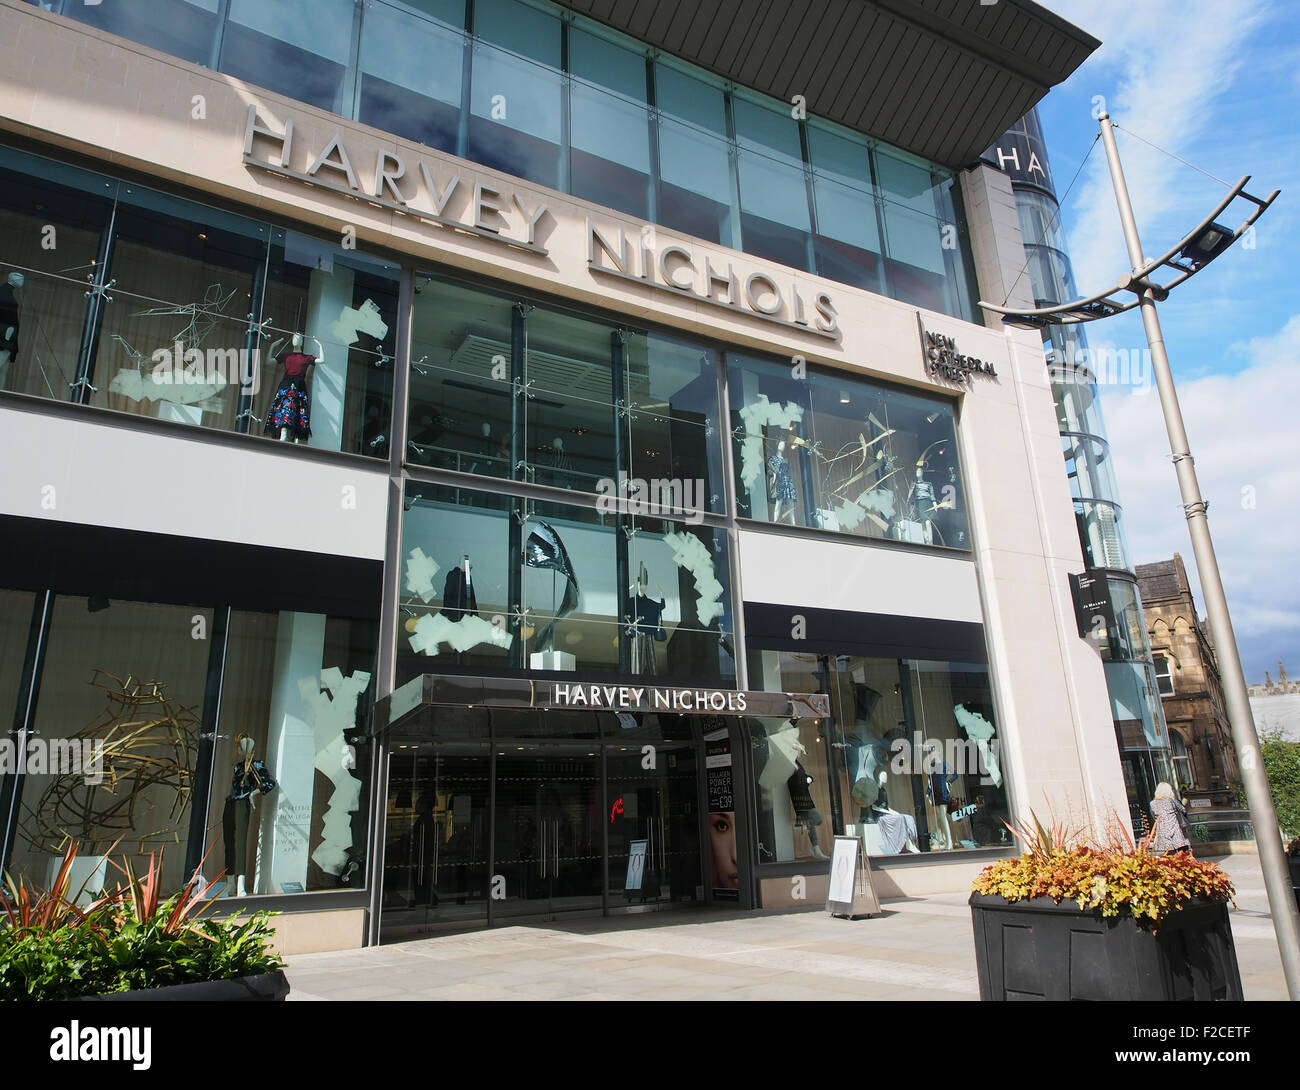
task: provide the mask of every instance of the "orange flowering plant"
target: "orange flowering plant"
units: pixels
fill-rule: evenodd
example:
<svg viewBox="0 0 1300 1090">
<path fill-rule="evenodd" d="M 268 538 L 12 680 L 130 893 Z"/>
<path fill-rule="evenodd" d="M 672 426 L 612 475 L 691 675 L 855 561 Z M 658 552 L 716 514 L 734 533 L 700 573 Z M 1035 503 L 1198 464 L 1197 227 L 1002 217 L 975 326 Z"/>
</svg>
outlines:
<svg viewBox="0 0 1300 1090">
<path fill-rule="evenodd" d="M 1019 858 L 997 861 L 980 872 L 971 889 L 977 893 L 1001 896 L 1011 902 L 1046 896 L 1058 903 L 1073 899 L 1081 909 L 1093 909 L 1110 918 L 1126 913 L 1157 926 L 1169 915 L 1193 899 L 1231 901 L 1234 890 L 1228 875 L 1214 863 L 1195 859 L 1189 852 L 1158 856 L 1148 851 L 1150 836 L 1135 844 L 1117 821 L 1109 841 L 1101 844 L 1058 822 L 1045 829 L 1035 815 L 1031 821 L 1008 827 L 1027 849 Z"/>
</svg>

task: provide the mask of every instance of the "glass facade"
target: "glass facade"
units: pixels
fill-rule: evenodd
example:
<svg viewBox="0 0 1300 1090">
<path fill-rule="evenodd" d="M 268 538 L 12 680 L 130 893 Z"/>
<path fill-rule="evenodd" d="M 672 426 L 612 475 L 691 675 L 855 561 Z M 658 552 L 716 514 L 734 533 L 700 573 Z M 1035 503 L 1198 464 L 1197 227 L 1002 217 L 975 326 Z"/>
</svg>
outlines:
<svg viewBox="0 0 1300 1090">
<path fill-rule="evenodd" d="M 944 399 L 902 392 L 847 373 L 808 368 L 806 377 L 793 377 L 789 365 L 729 353 L 727 359 L 737 511 L 740 516 L 787 525 L 812 527 L 867 537 L 969 550 L 970 544 L 956 440 L 953 403 Z"/>
<path fill-rule="evenodd" d="M 830 720 L 749 720 L 755 775 L 755 798 L 759 864 L 822 860 L 834 835 L 861 835 L 871 855 L 894 855 L 970 849 L 1008 843 L 1004 822 L 1009 812 L 988 671 L 985 665 L 766 650 L 749 648 L 750 686 L 772 690 L 829 693 L 833 712 Z"/>
<path fill-rule="evenodd" d="M 744 90 L 544 0 L 366 0 L 312 0 L 309 19 L 305 0 L 141 0 L 94 7 L 75 0 L 54 0 L 55 11 L 297 100 L 627 214 L 792 267 L 969 320 L 976 320 L 969 247 L 954 174 L 817 118 L 795 119 L 789 103 Z"/>
<path fill-rule="evenodd" d="M 401 630 L 397 635 L 398 684 L 425 672 L 495 674 L 523 671 L 577 672 L 582 676 L 630 676 L 726 687 L 735 685 L 727 534 L 720 529 L 628 514 L 607 514 L 600 509 L 434 484 L 410 484 L 404 507 L 402 549 L 404 567 Z"/>
<path fill-rule="evenodd" d="M 303 443 L 318 448 L 384 457 L 391 406 L 399 266 L 352 248 L 0 147 L 0 334 L 0 389 L 89 405 L 138 416 Z"/>
<path fill-rule="evenodd" d="M 0 591 L 0 701 L 15 725 L 10 737 L 27 755 L 20 768 L 9 761 L 0 780 L 4 869 L 41 886 L 58 871 L 69 838 L 80 846 L 72 885 L 92 894 L 117 877 L 114 867 L 124 856 L 139 864 L 150 853 L 160 857 L 165 891 L 178 890 L 197 869 L 210 878 L 226 872 L 212 896 L 279 895 L 363 887 L 365 882 L 369 733 L 377 627 L 374 622 L 292 611 L 259 611 L 71 594 Z"/>
</svg>

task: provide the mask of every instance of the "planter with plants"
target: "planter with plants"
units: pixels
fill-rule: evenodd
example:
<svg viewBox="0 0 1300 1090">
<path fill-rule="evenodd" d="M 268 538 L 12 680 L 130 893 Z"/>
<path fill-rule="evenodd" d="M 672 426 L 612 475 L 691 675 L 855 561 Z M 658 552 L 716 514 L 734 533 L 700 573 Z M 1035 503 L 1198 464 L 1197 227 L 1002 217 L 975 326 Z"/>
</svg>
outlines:
<svg viewBox="0 0 1300 1090">
<path fill-rule="evenodd" d="M 280 960 L 267 946 L 273 934 L 266 912 L 244 919 L 200 919 L 212 903 L 208 896 L 219 880 L 204 884 L 196 881 L 170 896 L 162 897 L 161 861 L 150 855 L 145 872 L 137 874 L 128 861 L 118 866 L 124 877 L 115 889 L 98 892 L 83 906 L 85 890 L 72 890 L 70 877 L 78 851 L 71 844 L 49 889 L 36 888 L 7 875 L 0 906 L 0 1000 L 282 1000 L 290 990 Z"/>
<path fill-rule="evenodd" d="M 1234 891 L 1227 874 L 1215 864 L 1196 859 L 1188 852 L 1159 856 L 1121 835 L 1111 844 L 1090 843 L 1058 826 L 1047 831 L 1036 820 L 1013 831 L 1027 848 L 1019 858 L 1000 860 L 983 869 L 974 884 L 971 900 L 981 1000 L 1242 1000 L 1243 994 L 1227 909 Z"/>
</svg>

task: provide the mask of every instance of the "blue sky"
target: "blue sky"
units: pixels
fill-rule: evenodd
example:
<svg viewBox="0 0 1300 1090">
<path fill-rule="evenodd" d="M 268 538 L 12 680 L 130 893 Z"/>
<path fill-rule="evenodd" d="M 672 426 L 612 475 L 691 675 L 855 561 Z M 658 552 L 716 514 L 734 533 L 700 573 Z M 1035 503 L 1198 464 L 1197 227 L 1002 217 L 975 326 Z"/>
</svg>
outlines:
<svg viewBox="0 0 1300 1090">
<path fill-rule="evenodd" d="M 1300 4 L 1285 0 L 1045 0 L 1043 5 L 1102 40 L 1102 46 L 1039 106 L 1058 196 L 1064 193 L 1099 130 L 1093 116 L 1095 96 L 1102 96 L 1113 120 L 1145 251 L 1150 257 L 1162 253 L 1199 222 L 1224 195 L 1224 186 L 1142 143 L 1138 136 L 1229 182 L 1251 173 L 1248 190 L 1260 196 L 1278 187 L 1283 193 L 1256 226 L 1253 249 L 1238 244 L 1160 305 L 1161 321 L 1227 593 L 1247 681 L 1256 683 L 1282 659 L 1292 677 L 1300 679 L 1300 280 L 1300 257 L 1292 242 L 1300 233 Z M 1103 401 L 1132 561 L 1142 564 L 1182 554 L 1192 579 L 1200 613 L 1204 610 L 1157 396 L 1149 380 L 1136 382 L 1104 385 Z M 1102 147 L 1098 142 L 1064 203 L 1063 218 L 1079 291 L 1087 295 L 1113 283 L 1128 266 Z M 1147 346 L 1137 311 L 1087 326 L 1091 348 L 1140 352 Z M 1238 201 L 1219 220 L 1237 227 L 1247 209 Z"/>
</svg>

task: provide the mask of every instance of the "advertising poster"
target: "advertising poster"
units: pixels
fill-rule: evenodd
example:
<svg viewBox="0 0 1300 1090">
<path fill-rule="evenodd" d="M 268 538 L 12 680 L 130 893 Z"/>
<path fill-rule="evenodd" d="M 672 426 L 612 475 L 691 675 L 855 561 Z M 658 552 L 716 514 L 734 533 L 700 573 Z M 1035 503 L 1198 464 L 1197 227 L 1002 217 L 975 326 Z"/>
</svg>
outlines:
<svg viewBox="0 0 1300 1090">
<path fill-rule="evenodd" d="M 714 899 L 737 901 L 739 897 L 739 874 L 736 832 L 733 771 L 733 757 L 727 727 L 704 732 L 709 839 Z"/>
</svg>

